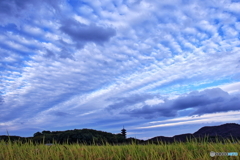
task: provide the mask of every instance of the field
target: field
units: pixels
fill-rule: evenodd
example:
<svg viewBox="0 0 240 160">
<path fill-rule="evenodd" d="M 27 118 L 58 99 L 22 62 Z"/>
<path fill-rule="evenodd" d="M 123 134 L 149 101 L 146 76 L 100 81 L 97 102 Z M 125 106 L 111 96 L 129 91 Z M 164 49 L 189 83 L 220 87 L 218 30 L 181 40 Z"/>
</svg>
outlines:
<svg viewBox="0 0 240 160">
<path fill-rule="evenodd" d="M 95 145 L 73 144 L 62 144 L 64 145 L 57 144 L 48 146 L 43 144 L 34 144 L 31 142 L 25 144 L 18 142 L 7 143 L 3 141 L 0 142 L 0 160 L 197 160 L 220 159 L 240 159 L 240 142 L 232 143 L 226 140 L 225 144 L 220 142 L 215 143 L 205 142 L 197 142 L 192 140 L 185 143 L 176 142 L 173 144 L 164 144 L 160 142 L 157 144 L 153 144 L 139 145 L 134 143 L 130 144 L 120 145 L 112 145 L 108 144 L 102 145 Z M 218 156 L 210 157 L 210 151 L 221 152 L 238 152 L 238 156 Z"/>
</svg>

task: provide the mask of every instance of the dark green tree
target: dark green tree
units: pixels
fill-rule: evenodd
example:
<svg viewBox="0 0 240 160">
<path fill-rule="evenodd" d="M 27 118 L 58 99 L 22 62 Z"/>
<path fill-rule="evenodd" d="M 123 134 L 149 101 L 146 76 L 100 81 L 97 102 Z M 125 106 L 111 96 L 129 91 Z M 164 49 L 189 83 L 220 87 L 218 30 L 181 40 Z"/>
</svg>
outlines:
<svg viewBox="0 0 240 160">
<path fill-rule="evenodd" d="M 39 132 L 35 132 L 37 133 L 34 133 L 33 137 L 34 135 L 34 137 L 43 135 L 43 134 Z"/>
<path fill-rule="evenodd" d="M 42 134 L 51 134 L 51 131 L 44 131 L 46 130 L 42 131 Z"/>
</svg>

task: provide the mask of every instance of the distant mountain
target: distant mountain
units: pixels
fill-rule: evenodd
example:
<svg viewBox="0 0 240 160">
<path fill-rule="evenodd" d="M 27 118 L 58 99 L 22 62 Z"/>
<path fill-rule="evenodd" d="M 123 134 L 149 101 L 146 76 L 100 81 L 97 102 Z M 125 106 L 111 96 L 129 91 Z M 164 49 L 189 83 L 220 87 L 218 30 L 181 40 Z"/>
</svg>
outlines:
<svg viewBox="0 0 240 160">
<path fill-rule="evenodd" d="M 203 127 L 196 132 L 192 134 L 188 133 L 186 134 L 176 135 L 172 137 L 168 137 L 160 136 L 152 138 L 146 141 L 154 142 L 161 141 L 168 143 L 171 143 L 175 141 L 180 141 L 185 142 L 188 140 L 186 139 L 195 138 L 202 138 L 206 136 L 210 137 L 209 138 L 209 140 L 214 141 L 216 137 L 220 140 L 229 139 L 233 138 L 234 139 L 239 139 L 240 141 L 240 125 L 235 123 L 227 123 L 222 125 L 216 126 L 207 126 Z"/>
<path fill-rule="evenodd" d="M 203 127 L 193 134 L 195 136 L 204 136 L 202 135 L 216 136 L 216 135 L 220 136 L 224 138 L 228 138 L 232 136 L 235 137 L 240 137 L 240 125 L 235 123 L 226 123 L 228 124 L 224 124 L 219 126 L 207 126 Z"/>
</svg>

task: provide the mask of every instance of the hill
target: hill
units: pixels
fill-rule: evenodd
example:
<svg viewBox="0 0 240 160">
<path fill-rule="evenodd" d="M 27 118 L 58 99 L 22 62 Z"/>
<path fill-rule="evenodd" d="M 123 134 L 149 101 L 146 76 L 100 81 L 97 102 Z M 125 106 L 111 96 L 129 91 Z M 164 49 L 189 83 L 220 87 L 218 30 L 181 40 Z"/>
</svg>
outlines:
<svg viewBox="0 0 240 160">
<path fill-rule="evenodd" d="M 207 126 L 203 127 L 193 134 L 195 136 L 204 136 L 202 135 L 216 136 L 216 135 L 220 136 L 224 138 L 228 138 L 232 136 L 235 137 L 240 137 L 240 125 L 235 123 L 228 123 L 226 124 L 225 124 L 217 126 Z"/>
<path fill-rule="evenodd" d="M 186 139 L 197 138 L 202 138 L 206 136 L 210 137 L 209 138 L 209 141 L 213 141 L 213 143 L 216 137 L 220 140 L 220 141 L 228 138 L 230 139 L 232 138 L 236 140 L 237 139 L 239 139 L 240 141 L 240 125 L 235 123 L 227 123 L 222 125 L 216 126 L 206 126 L 199 129 L 199 130 L 192 134 L 189 133 L 185 134 L 176 135 L 172 137 L 168 137 L 160 136 L 155 137 L 148 140 L 146 141 L 151 142 L 153 142 L 162 141 L 167 143 L 171 143 L 175 141 L 180 141 L 185 142 L 188 140 Z"/>
</svg>

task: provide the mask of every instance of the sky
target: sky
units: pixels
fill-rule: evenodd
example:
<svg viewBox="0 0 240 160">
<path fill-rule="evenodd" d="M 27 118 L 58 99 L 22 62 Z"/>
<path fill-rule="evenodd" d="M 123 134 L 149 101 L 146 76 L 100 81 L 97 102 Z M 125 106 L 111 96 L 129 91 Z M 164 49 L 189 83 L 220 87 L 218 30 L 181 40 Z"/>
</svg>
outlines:
<svg viewBox="0 0 240 160">
<path fill-rule="evenodd" d="M 127 131 L 127 137 L 134 137 L 140 139 L 147 139 L 157 136 L 173 136 L 178 134 L 193 133 L 204 126 L 211 126 L 229 123 L 240 123 L 240 0 L 163 0 L 159 1 L 149 0 L 95 0 L 91 1 L 83 0 L 0 0 L 0 135 L 16 135 L 25 137 L 32 136 L 36 132 L 45 130 L 58 131 L 87 128 L 114 133 L 120 133 L 123 126 Z"/>
</svg>

